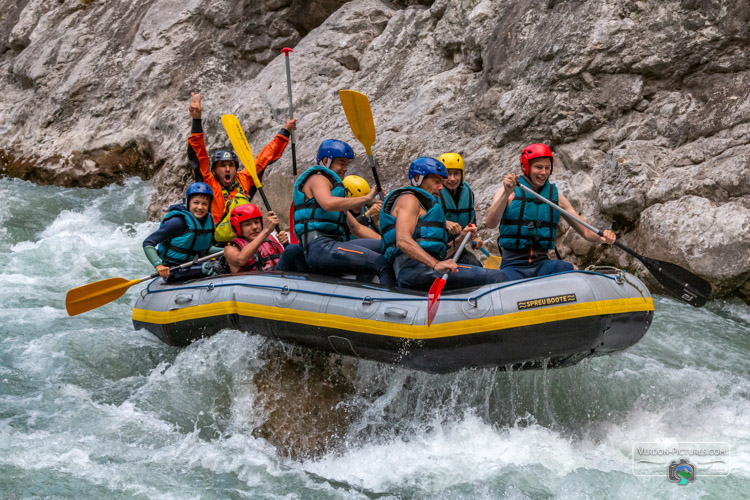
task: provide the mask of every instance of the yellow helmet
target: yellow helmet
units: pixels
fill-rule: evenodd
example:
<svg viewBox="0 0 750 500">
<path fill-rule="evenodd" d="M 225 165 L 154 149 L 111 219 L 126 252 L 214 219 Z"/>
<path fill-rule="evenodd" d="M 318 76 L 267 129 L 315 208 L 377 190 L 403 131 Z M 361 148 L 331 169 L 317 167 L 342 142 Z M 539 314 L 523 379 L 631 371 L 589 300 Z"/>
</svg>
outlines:
<svg viewBox="0 0 750 500">
<path fill-rule="evenodd" d="M 348 197 L 359 197 L 368 195 L 370 192 L 370 187 L 365 179 L 359 176 L 354 175 L 350 175 L 345 177 L 342 181 L 348 193 Z"/>
<path fill-rule="evenodd" d="M 461 170 L 461 175 L 462 181 L 464 178 L 464 162 L 462 158 L 459 154 L 450 152 L 449 153 L 445 153 L 439 156 L 438 160 L 445 165 L 446 169 L 457 169 Z"/>
</svg>

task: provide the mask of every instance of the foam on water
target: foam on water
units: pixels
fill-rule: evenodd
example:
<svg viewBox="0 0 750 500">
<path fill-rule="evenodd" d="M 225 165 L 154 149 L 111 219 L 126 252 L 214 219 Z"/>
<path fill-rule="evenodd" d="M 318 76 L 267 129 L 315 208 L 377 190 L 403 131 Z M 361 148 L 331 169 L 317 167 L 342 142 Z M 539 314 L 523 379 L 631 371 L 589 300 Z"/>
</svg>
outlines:
<svg viewBox="0 0 750 500">
<path fill-rule="evenodd" d="M 366 362 L 353 363 L 354 392 L 342 403 L 358 410 L 343 440 L 321 456 L 292 461 L 252 432 L 267 416 L 258 404 L 254 376 L 266 369 L 266 349 L 274 342 L 229 330 L 182 349 L 166 346 L 145 331 L 134 331 L 130 320 L 131 304 L 140 287 L 134 287 L 121 299 L 71 319 L 64 311 L 64 296 L 67 289 L 114 276 L 137 278 L 152 272 L 140 243 L 158 224 L 144 220 L 152 186 L 136 179 L 98 191 L 37 186 L 18 180 L 0 179 L 0 194 L 6 201 L 0 213 L 0 497 L 159 498 L 593 498 L 670 497 L 677 491 L 686 498 L 741 496 L 750 477 L 750 374 L 746 357 L 750 347 L 750 308 L 737 301 L 715 301 L 699 311 L 669 298 L 657 298 L 654 325 L 641 343 L 618 355 L 590 360 L 572 368 L 530 372 L 476 370 L 444 375 L 429 375 Z M 665 479 L 633 476 L 631 458 L 633 442 L 726 441 L 732 445 L 732 475 L 726 478 L 700 479 L 682 490 Z M 290 349 L 275 348 L 274 356 L 289 356 Z"/>
</svg>

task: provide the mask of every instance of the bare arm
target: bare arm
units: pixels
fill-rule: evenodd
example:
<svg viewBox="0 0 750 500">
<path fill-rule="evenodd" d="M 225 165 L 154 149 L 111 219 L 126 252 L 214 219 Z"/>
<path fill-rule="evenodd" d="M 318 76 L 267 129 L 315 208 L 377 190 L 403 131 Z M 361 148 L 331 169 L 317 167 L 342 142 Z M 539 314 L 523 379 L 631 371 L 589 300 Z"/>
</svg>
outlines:
<svg viewBox="0 0 750 500">
<path fill-rule="evenodd" d="M 356 219 L 351 213 L 347 211 L 347 223 L 352 234 L 359 238 L 381 239 L 381 235 L 376 232 L 370 228 L 359 223 Z"/>
<path fill-rule="evenodd" d="M 224 255 L 232 273 L 239 272 L 240 268 L 257 252 L 259 247 L 272 232 L 278 222 L 278 218 L 273 212 L 269 212 L 266 218 L 266 222 L 263 229 L 260 234 L 240 250 L 237 246 L 229 244 L 225 248 Z"/>
<path fill-rule="evenodd" d="M 507 174 L 503 179 L 503 184 L 494 195 L 492 203 L 487 213 L 485 220 L 485 226 L 489 228 L 496 228 L 499 224 L 506 208 L 514 198 L 514 191 L 518 181 L 518 174 Z"/>
<path fill-rule="evenodd" d="M 325 176 L 321 175 L 312 175 L 305 185 L 304 190 L 308 196 L 312 195 L 320 206 L 326 211 L 337 212 L 342 212 L 346 210 L 355 210 L 360 209 L 366 204 L 371 202 L 377 194 L 377 190 L 373 188 L 368 196 L 353 198 L 344 198 L 331 195 L 331 184 Z"/>
<path fill-rule="evenodd" d="M 416 227 L 420 213 L 420 205 L 418 200 L 414 195 L 408 194 L 404 194 L 397 200 L 391 214 L 396 218 L 396 246 L 405 254 L 409 257 L 422 263 L 439 272 L 453 272 L 457 270 L 457 266 L 451 259 L 440 261 L 433 257 L 419 246 L 412 236 Z"/>
<path fill-rule="evenodd" d="M 572 219 L 563 214 L 562 215 L 564 219 L 583 237 L 587 240 L 594 243 L 601 243 L 612 244 L 616 240 L 616 236 L 611 230 L 605 230 L 603 237 L 599 235 Z M 558 200 L 560 207 L 577 217 L 585 221 L 576 211 L 566 197 L 559 193 L 559 200 Z"/>
</svg>

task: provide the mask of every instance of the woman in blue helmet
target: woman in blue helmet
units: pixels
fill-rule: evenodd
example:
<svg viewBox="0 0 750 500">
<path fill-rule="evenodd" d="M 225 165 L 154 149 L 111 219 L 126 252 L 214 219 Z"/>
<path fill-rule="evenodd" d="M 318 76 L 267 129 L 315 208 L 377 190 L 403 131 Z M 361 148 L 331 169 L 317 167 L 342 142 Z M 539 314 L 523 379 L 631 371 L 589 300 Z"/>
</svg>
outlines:
<svg viewBox="0 0 750 500">
<path fill-rule="evenodd" d="M 309 168 L 297 180 L 294 187 L 294 231 L 304 252 L 305 262 L 311 272 L 331 275 L 356 274 L 361 281 L 369 281 L 377 274 L 382 285 L 391 286 L 393 282 L 389 268 L 380 250 L 380 234 L 358 223 L 349 211 L 358 209 L 374 200 L 379 191 L 373 187 L 368 195 L 355 198 L 348 198 L 342 180 L 354 155 L 352 148 L 341 140 L 328 139 L 319 146 L 317 157 L 318 165 Z M 293 257 L 302 254 L 291 244 L 285 251 L 276 268 L 280 270 L 294 270 Z M 358 238 L 348 242 L 350 234 L 354 234 Z"/>
<path fill-rule="evenodd" d="M 380 226 L 385 257 L 392 264 L 400 287 L 427 291 L 436 278 L 447 272 L 451 273 L 444 289 L 456 289 L 508 281 L 505 272 L 469 265 L 457 264 L 446 257 L 453 254 L 467 233 L 476 231 L 475 224 L 468 224 L 457 238 L 452 237 L 446 227 L 446 217 L 439 199 L 444 180 L 448 177 L 447 168 L 437 159 L 421 156 L 412 162 L 409 169 L 409 178 L 412 185 L 392 191 L 384 200 L 380 218 Z"/>
<path fill-rule="evenodd" d="M 186 192 L 187 211 L 182 204 L 173 205 L 161 221 L 160 228 L 145 239 L 143 243 L 144 253 L 161 277 L 173 281 L 195 278 L 204 275 L 216 274 L 217 270 L 214 262 L 207 262 L 179 270 L 170 277 L 170 268 L 191 261 L 197 257 L 220 251 L 211 245 L 215 225 L 210 213 L 210 209 L 214 194 L 210 186 L 201 182 L 190 184 Z"/>
</svg>

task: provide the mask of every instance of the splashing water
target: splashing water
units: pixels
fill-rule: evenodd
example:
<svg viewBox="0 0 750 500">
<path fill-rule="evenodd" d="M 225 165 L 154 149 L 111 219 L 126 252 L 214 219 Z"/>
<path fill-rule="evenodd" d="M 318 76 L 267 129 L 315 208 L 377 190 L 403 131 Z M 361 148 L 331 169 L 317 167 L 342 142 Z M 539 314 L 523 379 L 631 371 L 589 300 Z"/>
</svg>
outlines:
<svg viewBox="0 0 750 500">
<path fill-rule="evenodd" d="M 269 369 L 271 359 L 310 359 L 306 352 L 235 331 L 226 331 L 182 349 L 165 346 L 145 331 L 133 331 L 130 306 L 141 287 L 132 287 L 122 299 L 71 319 L 64 311 L 64 295 L 69 288 L 118 275 L 130 279 L 152 273 L 140 243 L 158 224 L 144 220 L 152 187 L 137 179 L 99 190 L 48 188 L 4 177 L 0 183 L 0 300 L 0 498 L 55 497 L 106 498 L 494 498 L 667 497 L 672 496 L 734 498 L 744 495 L 750 474 L 750 366 L 750 307 L 736 301 L 716 301 L 699 310 L 670 299 L 657 297 L 655 321 L 643 341 L 622 354 L 589 360 L 567 369 L 524 372 L 473 370 L 444 375 L 428 375 L 369 362 L 343 362 L 350 389 L 340 395 L 350 423 L 324 453 L 290 458 L 253 430 L 274 417 L 259 404 L 258 375 Z M 698 466 L 695 481 L 683 487 L 668 481 L 666 468 L 661 477 L 634 476 L 631 457 L 633 443 L 671 441 L 727 442 L 731 447 L 731 475 L 706 479 Z M 306 376 L 278 381 L 281 405 L 287 394 L 310 392 L 314 379 Z M 292 399 L 281 410 L 290 416 L 298 410 Z"/>
</svg>

